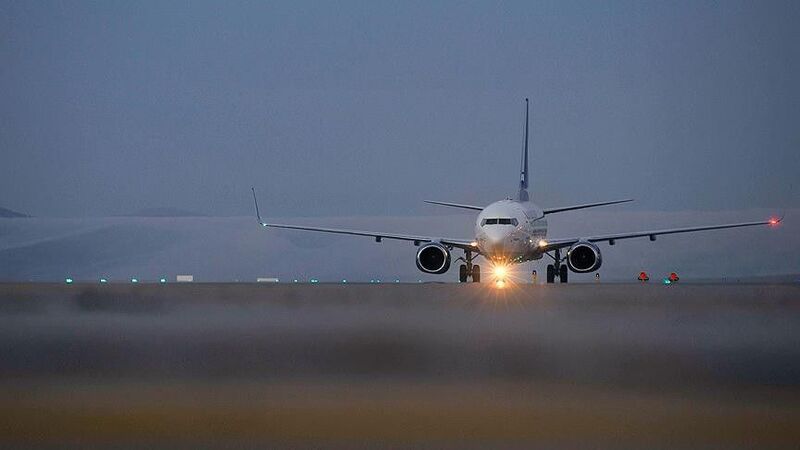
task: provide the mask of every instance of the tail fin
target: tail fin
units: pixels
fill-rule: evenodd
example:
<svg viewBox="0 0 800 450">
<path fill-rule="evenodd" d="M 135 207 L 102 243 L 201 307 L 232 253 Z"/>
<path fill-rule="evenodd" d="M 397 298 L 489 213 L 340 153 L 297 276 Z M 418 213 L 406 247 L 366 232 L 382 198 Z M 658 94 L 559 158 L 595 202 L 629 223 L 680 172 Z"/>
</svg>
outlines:
<svg viewBox="0 0 800 450">
<path fill-rule="evenodd" d="M 529 201 L 529 196 L 528 192 L 529 182 L 528 157 L 529 125 L 529 101 L 527 97 L 525 100 L 526 106 L 524 136 L 524 144 L 521 164 L 520 183 L 519 192 L 518 196 L 520 201 Z"/>
</svg>

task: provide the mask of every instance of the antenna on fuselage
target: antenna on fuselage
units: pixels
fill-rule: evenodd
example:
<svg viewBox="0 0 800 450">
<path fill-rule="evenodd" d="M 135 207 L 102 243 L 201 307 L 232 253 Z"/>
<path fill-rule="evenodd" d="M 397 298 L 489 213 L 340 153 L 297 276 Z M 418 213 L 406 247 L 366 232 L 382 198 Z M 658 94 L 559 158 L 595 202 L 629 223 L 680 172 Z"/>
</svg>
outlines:
<svg viewBox="0 0 800 450">
<path fill-rule="evenodd" d="M 523 152 L 521 160 L 521 166 L 520 181 L 519 194 L 518 196 L 520 201 L 528 201 L 529 199 L 528 190 L 529 182 L 528 159 L 529 124 L 529 99 L 525 97 L 526 108 L 525 119 Z"/>
</svg>

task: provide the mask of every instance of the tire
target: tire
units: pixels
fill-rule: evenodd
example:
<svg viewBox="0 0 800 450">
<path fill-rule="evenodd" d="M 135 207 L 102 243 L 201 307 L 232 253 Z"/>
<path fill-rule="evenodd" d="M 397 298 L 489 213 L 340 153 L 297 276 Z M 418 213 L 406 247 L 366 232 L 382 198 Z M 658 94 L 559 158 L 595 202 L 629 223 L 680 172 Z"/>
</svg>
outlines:
<svg viewBox="0 0 800 450">
<path fill-rule="evenodd" d="M 480 267 L 479 265 L 473 265 L 472 272 L 472 281 L 476 283 L 479 283 L 481 278 Z"/>
<path fill-rule="evenodd" d="M 467 268 L 465 264 L 463 264 L 459 266 L 459 282 L 462 283 L 466 282 L 468 274 L 467 273 Z"/>
<path fill-rule="evenodd" d="M 563 283 L 568 283 L 568 269 L 567 265 L 561 265 L 560 268 L 559 274 L 560 282 Z"/>
<path fill-rule="evenodd" d="M 555 277 L 555 269 L 553 265 L 549 264 L 547 267 L 546 281 L 549 285 L 550 284 L 554 283 Z"/>
</svg>

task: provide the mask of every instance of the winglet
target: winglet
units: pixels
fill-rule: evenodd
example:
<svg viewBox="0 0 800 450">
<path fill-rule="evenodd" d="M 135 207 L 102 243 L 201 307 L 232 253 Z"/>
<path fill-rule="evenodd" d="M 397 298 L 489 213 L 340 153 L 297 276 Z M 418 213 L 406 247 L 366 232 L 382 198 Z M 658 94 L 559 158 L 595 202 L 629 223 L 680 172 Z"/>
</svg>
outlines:
<svg viewBox="0 0 800 450">
<path fill-rule="evenodd" d="M 253 195 L 254 203 L 258 221 L 262 226 L 266 226 L 266 224 L 261 220 L 259 209 L 255 192 L 254 187 L 251 187 L 251 188 Z"/>
</svg>

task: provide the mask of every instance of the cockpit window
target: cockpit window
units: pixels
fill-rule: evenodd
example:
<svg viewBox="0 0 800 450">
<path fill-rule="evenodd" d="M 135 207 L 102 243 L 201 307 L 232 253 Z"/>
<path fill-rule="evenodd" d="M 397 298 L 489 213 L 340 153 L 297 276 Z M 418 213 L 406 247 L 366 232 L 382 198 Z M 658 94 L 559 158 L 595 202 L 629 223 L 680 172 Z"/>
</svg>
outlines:
<svg viewBox="0 0 800 450">
<path fill-rule="evenodd" d="M 519 221 L 515 218 L 489 218 L 487 219 L 482 219 L 481 226 L 490 225 L 498 225 L 496 224 L 505 225 L 510 225 L 517 226 Z"/>
</svg>

